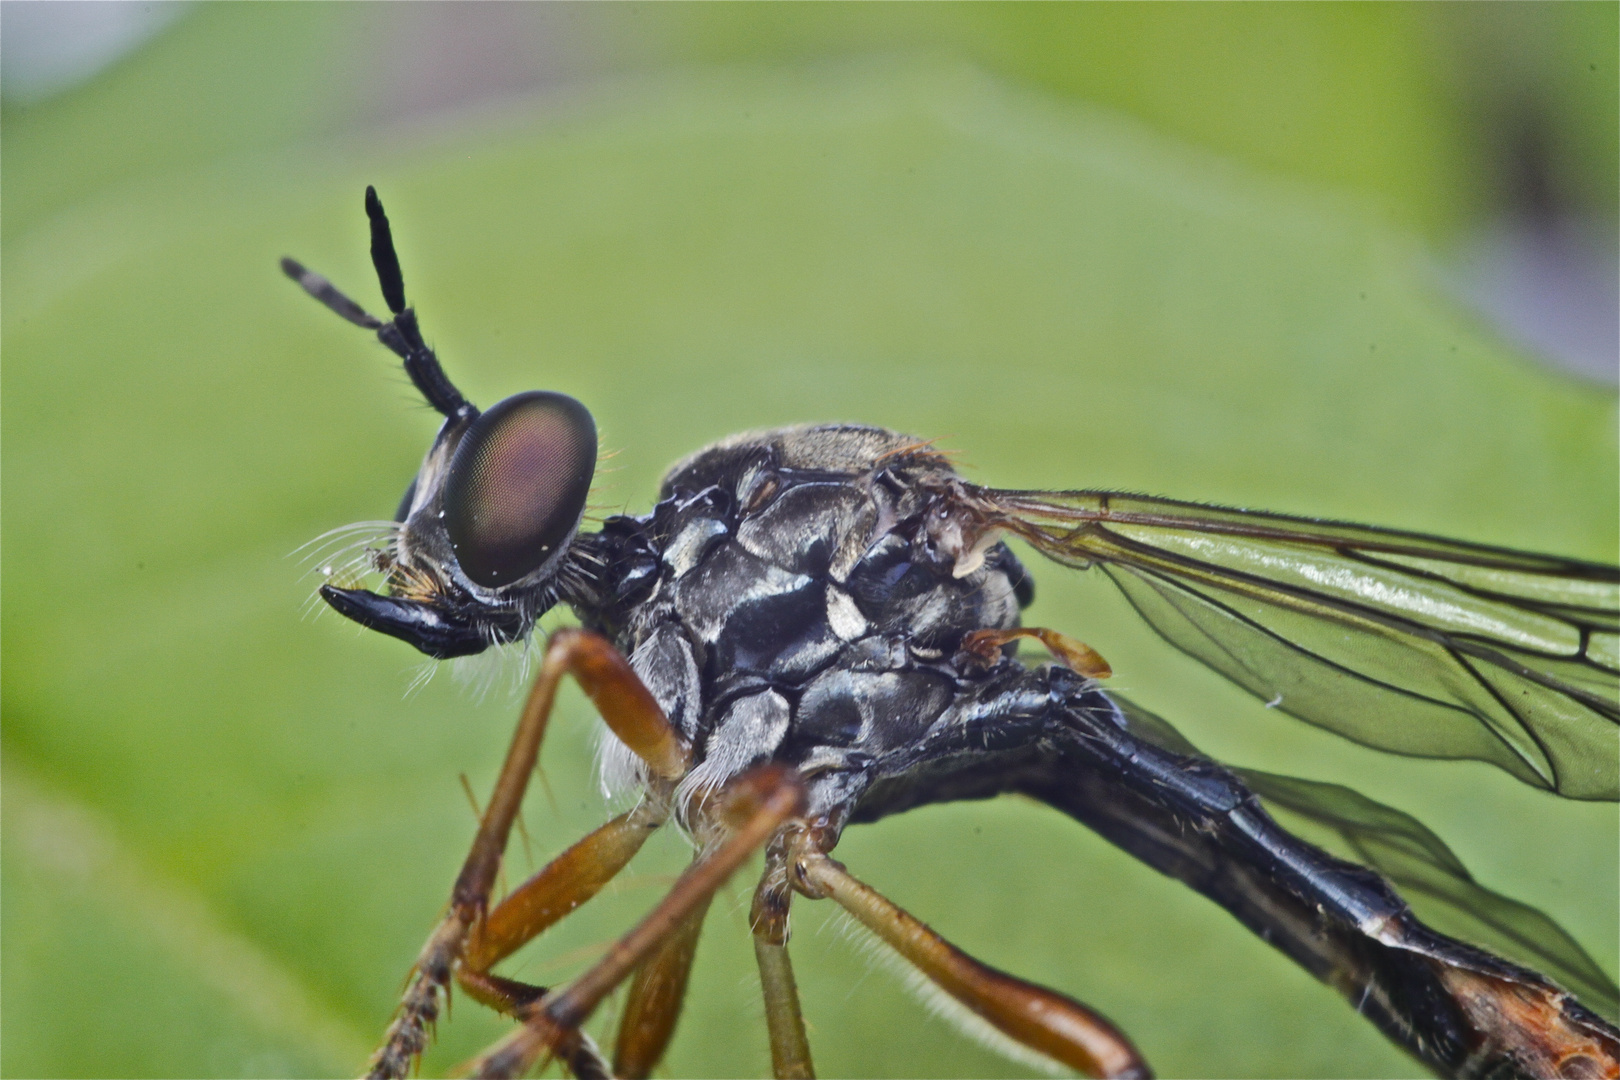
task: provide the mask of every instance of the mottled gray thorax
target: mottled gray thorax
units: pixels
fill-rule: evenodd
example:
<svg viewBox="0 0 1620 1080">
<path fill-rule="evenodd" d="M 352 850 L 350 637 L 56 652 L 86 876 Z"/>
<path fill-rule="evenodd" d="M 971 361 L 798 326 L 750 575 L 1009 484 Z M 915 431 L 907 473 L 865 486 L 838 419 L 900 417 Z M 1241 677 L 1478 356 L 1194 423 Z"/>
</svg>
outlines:
<svg viewBox="0 0 1620 1080">
<path fill-rule="evenodd" d="M 665 478 L 656 510 L 639 522 L 656 565 L 650 590 L 626 611 L 616 642 L 696 752 L 688 786 L 713 786 L 755 762 L 775 758 L 810 774 L 860 769 L 877 757 L 921 738 L 958 696 L 960 679 L 951 658 L 967 630 L 1017 626 L 1022 568 L 999 544 L 977 569 L 959 578 L 920 540 L 927 485 L 953 476 L 947 461 L 922 443 L 878 428 L 817 425 L 733 436 L 676 464 Z"/>
</svg>

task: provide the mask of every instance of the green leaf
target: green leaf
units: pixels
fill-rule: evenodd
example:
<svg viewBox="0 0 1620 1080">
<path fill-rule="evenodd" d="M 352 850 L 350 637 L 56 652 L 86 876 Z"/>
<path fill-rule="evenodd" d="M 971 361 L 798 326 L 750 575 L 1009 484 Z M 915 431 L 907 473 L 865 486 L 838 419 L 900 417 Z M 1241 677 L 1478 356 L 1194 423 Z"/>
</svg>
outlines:
<svg viewBox="0 0 1620 1080">
<path fill-rule="evenodd" d="M 35 849 L 7 839 L 4 1036 L 6 1073 L 159 1075 L 357 1069 L 316 1050 L 316 1033 L 259 1024 L 128 903 L 120 880 L 145 882 L 260 958 L 329 1031 L 380 1034 L 474 828 L 457 774 L 487 793 L 517 708 L 508 693 L 473 694 L 443 676 L 407 697 L 420 657 L 332 618 L 299 618 L 313 583 L 286 554 L 325 529 L 391 512 L 434 428 L 387 354 L 280 278 L 275 259 L 292 254 L 373 305 L 360 191 L 375 182 L 392 216 L 409 293 L 452 376 L 477 403 L 540 386 L 586 401 L 615 456 L 597 479 L 596 505 L 646 509 L 663 464 L 731 431 L 797 420 L 865 420 L 944 440 L 976 480 L 1015 488 L 1109 487 L 1357 520 L 1602 560 L 1615 557 L 1617 492 L 1614 398 L 1534 369 L 1440 300 L 1415 249 L 1314 196 L 1168 145 L 1114 116 L 1050 102 L 950 64 L 891 61 L 805 70 L 735 70 L 622 84 L 564 104 L 542 101 L 369 143 L 286 149 L 118 188 L 8 232 L 4 287 L 4 757 L 50 805 L 83 808 L 129 873 L 97 890 L 32 869 Z M 983 960 L 1087 1000 L 1125 1027 L 1164 1075 L 1409 1075 L 1414 1068 L 1344 1004 L 1210 906 L 1046 810 L 1001 801 L 932 809 L 850 832 L 838 852 L 853 870 Z M 1105 583 L 1043 565 L 1033 621 L 1085 638 L 1114 664 L 1116 682 L 1219 758 L 1352 785 L 1431 824 L 1486 885 L 1551 913 L 1601 961 L 1615 955 L 1617 826 L 1611 809 L 1539 797 L 1484 766 L 1391 760 L 1268 712 L 1136 624 Z M 827 1075 L 1013 1075 L 1018 1070 L 956 1039 L 819 927 L 824 905 L 800 902 L 793 948 L 819 1068 Z M 763 1075 L 768 1067 L 739 880 L 714 908 L 669 1066 L 672 1075 Z M 651 904 L 685 856 L 673 839 L 638 859 L 632 876 L 516 959 L 518 977 L 564 979 Z M 543 757 L 552 799 L 537 791 L 526 812 L 537 861 L 604 817 L 591 775 L 588 709 L 570 692 Z M 461 996 L 425 1069 L 442 1073 L 504 1028 Z M 47 188 L 57 168 L 47 155 L 7 159 Z M 22 796 L 7 775 L 7 827 Z"/>
</svg>

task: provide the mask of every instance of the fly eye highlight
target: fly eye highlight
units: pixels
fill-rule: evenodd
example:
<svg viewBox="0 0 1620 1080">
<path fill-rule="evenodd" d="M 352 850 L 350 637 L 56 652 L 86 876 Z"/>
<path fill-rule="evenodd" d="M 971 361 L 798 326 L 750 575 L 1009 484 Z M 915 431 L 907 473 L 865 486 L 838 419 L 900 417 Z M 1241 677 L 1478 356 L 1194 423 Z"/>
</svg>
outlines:
<svg viewBox="0 0 1620 1080">
<path fill-rule="evenodd" d="M 455 556 L 468 579 L 489 589 L 509 585 L 541 568 L 556 555 L 580 523 L 593 475 L 597 449 L 596 429 L 590 413 L 579 401 L 556 392 L 534 391 L 507 398 L 479 416 L 456 447 L 444 482 L 443 522 Z"/>
</svg>

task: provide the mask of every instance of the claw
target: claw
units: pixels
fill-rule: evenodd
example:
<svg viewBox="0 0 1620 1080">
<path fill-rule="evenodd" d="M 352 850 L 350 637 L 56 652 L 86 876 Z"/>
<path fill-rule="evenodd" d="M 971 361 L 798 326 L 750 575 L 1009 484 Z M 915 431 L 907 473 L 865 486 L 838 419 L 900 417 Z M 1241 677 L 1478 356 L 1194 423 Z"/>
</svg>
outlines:
<svg viewBox="0 0 1620 1080">
<path fill-rule="evenodd" d="M 367 1075 L 368 1080 L 405 1080 L 427 1046 L 433 1027 L 439 1016 L 439 993 L 442 988 L 447 995 L 452 967 L 462 948 L 467 932 L 466 923 L 453 912 L 437 927 L 424 946 L 415 967 L 415 974 L 403 996 L 398 1014 L 386 1033 L 384 1043 L 373 1056 Z"/>
</svg>

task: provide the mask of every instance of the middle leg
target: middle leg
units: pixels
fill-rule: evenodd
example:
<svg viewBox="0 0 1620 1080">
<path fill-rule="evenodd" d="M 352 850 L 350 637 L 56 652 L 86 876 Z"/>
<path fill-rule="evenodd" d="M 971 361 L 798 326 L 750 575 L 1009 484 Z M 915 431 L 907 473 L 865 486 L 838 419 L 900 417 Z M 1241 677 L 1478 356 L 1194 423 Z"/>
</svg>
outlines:
<svg viewBox="0 0 1620 1080">
<path fill-rule="evenodd" d="M 705 917 L 710 907 L 710 898 L 704 898 L 635 970 L 619 1025 L 613 1057 L 613 1075 L 624 1080 L 644 1080 L 661 1060 L 673 1035 L 682 1007 L 693 960 Z"/>
<path fill-rule="evenodd" d="M 750 919 L 757 964 L 759 969 L 774 1076 L 779 1080 L 813 1080 L 814 1070 L 796 984 L 787 948 L 789 933 L 789 909 L 792 893 L 786 869 L 785 845 L 780 839 L 767 851 L 765 871 L 754 895 Z"/>
</svg>

